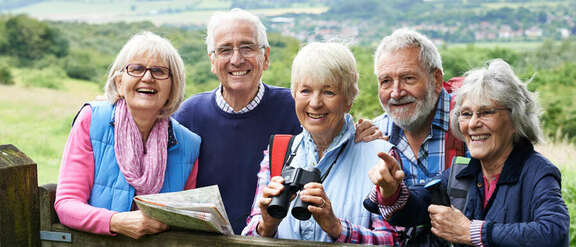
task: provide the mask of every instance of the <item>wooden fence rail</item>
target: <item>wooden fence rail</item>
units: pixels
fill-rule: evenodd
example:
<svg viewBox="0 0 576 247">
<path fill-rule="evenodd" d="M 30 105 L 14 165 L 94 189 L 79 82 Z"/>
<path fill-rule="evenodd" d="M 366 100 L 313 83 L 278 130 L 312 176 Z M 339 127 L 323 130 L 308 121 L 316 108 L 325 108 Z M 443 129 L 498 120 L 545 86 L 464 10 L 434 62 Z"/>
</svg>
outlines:
<svg viewBox="0 0 576 247">
<path fill-rule="evenodd" d="M 37 181 L 37 168 L 34 162 L 12 145 L 0 145 L 0 247 L 17 246 L 46 246 L 50 247 L 71 246 L 89 247 L 94 246 L 144 247 L 153 246 L 172 246 L 176 247 L 201 246 L 274 246 L 282 247 L 286 246 L 358 246 L 353 244 L 341 244 L 317 242 L 236 236 L 226 236 L 210 233 L 194 231 L 178 231 L 172 230 L 158 234 L 145 236 L 140 239 L 136 240 L 123 236 L 111 236 L 99 235 L 73 230 L 60 224 L 53 208 L 56 188 L 54 184 L 44 185 L 38 188 Z"/>
</svg>

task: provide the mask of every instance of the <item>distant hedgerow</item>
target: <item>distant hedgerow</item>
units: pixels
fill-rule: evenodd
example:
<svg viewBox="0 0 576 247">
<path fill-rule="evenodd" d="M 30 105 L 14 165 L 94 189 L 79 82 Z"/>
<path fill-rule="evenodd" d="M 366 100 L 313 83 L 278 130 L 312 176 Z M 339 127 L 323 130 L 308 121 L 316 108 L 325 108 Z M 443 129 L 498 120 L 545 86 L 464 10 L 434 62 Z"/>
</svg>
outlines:
<svg viewBox="0 0 576 247">
<path fill-rule="evenodd" d="M 0 66 L 0 84 L 7 85 L 13 85 L 14 83 L 13 77 L 10 70 L 7 66 L 1 65 Z"/>
</svg>

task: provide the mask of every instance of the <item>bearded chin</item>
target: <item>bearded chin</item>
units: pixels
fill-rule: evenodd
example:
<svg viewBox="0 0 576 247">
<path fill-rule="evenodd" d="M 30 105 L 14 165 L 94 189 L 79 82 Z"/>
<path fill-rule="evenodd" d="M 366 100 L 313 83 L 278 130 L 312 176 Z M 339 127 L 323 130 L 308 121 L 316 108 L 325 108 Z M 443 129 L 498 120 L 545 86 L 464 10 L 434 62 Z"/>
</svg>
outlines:
<svg viewBox="0 0 576 247">
<path fill-rule="evenodd" d="M 392 119 L 394 123 L 404 130 L 410 132 L 416 132 L 424 128 L 429 116 L 433 112 L 436 107 L 436 103 L 439 96 L 432 90 L 426 90 L 428 91 L 424 99 L 416 102 L 414 110 L 411 115 L 408 108 L 402 108 L 390 109 L 389 104 L 384 107 L 386 111 Z"/>
</svg>

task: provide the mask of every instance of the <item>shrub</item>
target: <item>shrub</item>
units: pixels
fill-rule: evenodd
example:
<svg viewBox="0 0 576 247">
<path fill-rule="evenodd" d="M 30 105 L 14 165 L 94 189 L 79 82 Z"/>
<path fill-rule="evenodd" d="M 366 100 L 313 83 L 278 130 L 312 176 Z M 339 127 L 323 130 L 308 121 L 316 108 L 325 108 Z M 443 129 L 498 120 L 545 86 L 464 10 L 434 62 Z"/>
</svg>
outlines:
<svg viewBox="0 0 576 247">
<path fill-rule="evenodd" d="M 87 52 L 77 51 L 73 51 L 67 56 L 64 68 L 67 74 L 70 78 L 74 78 L 83 80 L 94 81 L 97 77 L 101 69 L 97 65 L 92 62 L 91 55 Z"/>
<path fill-rule="evenodd" d="M 61 85 L 62 80 L 67 78 L 66 74 L 62 68 L 58 67 L 49 67 L 39 70 L 31 70 L 24 74 L 23 72 L 22 81 L 25 86 L 32 87 L 38 87 L 54 89 L 60 89 L 62 84 Z"/>
<path fill-rule="evenodd" d="M 7 66 L 1 65 L 0 66 L 0 84 L 7 85 L 13 85 L 14 83 L 13 77 L 10 70 Z"/>
</svg>

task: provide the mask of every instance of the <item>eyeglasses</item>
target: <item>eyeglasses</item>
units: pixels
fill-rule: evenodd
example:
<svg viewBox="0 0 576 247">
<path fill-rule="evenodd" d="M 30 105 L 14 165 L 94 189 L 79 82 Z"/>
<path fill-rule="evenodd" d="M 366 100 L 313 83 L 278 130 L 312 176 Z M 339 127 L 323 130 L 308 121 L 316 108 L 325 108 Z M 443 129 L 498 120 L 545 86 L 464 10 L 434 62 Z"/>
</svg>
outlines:
<svg viewBox="0 0 576 247">
<path fill-rule="evenodd" d="M 171 76 L 170 73 L 170 69 L 166 67 L 159 66 L 155 66 L 147 67 L 143 65 L 139 64 L 128 64 L 125 69 L 128 75 L 135 77 L 141 77 L 145 75 L 146 71 L 148 71 L 149 70 L 152 77 L 157 80 L 162 80 L 167 79 Z"/>
<path fill-rule="evenodd" d="M 219 47 L 214 50 L 213 53 L 219 58 L 224 59 L 228 59 L 232 57 L 234 53 L 235 50 L 237 50 L 241 56 L 245 58 L 249 58 L 254 57 L 259 54 L 259 49 L 261 49 L 265 48 L 264 46 L 260 46 L 256 44 L 243 44 L 238 47 L 226 46 Z"/>
<path fill-rule="evenodd" d="M 504 107 L 494 107 L 496 108 L 482 109 L 481 110 L 474 112 L 475 111 L 464 110 L 457 113 L 458 119 L 460 121 L 468 121 L 472 118 L 475 113 L 477 117 L 477 118 L 485 121 L 489 121 L 494 119 L 497 112 L 502 110 L 511 111 L 511 109 Z"/>
</svg>

